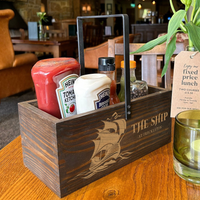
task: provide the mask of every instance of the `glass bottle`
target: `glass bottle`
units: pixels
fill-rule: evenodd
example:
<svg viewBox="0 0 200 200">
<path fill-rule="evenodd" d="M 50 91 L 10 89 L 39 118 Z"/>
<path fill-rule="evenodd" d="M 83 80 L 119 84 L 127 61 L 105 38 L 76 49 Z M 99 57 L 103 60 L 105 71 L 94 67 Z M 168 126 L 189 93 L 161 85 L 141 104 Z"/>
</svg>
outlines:
<svg viewBox="0 0 200 200">
<path fill-rule="evenodd" d="M 142 80 L 136 80 L 135 82 L 131 83 L 131 89 L 130 87 L 131 91 L 131 99 L 132 99 L 143 96 L 148 94 L 148 86 L 146 82 Z"/>
<path fill-rule="evenodd" d="M 105 74 L 111 79 L 110 92 L 110 105 L 112 105 L 120 102 L 120 101 L 117 95 L 116 90 L 115 72 L 115 58 L 113 57 L 100 57 L 98 61 L 98 69 L 99 73 L 104 74 Z"/>
<path fill-rule="evenodd" d="M 121 85 L 120 91 L 118 96 L 121 102 L 125 101 L 125 84 L 124 69 L 124 61 L 121 61 L 121 65 L 122 73 L 120 81 L 120 87 Z M 130 61 L 130 84 L 136 80 L 135 71 L 136 66 L 136 62 L 134 61 Z"/>
<path fill-rule="evenodd" d="M 186 49 L 186 51 L 197 51 L 195 47 L 193 46 L 187 46 Z"/>
<path fill-rule="evenodd" d="M 137 80 L 135 74 L 136 62 L 134 61 L 130 61 L 130 91 L 131 99 L 133 99 L 148 94 L 148 86 L 146 82 L 141 80 Z M 122 76 L 121 77 L 120 82 L 121 88 L 118 96 L 121 102 L 125 101 L 125 88 L 124 71 L 124 61 L 121 61 Z"/>
</svg>

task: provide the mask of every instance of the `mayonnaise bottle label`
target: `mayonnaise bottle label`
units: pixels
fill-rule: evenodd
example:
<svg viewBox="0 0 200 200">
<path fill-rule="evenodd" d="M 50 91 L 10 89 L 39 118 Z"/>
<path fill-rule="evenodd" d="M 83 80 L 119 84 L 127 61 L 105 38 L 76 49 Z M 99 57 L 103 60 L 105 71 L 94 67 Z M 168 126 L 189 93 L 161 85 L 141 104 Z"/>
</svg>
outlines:
<svg viewBox="0 0 200 200">
<path fill-rule="evenodd" d="M 77 74 L 72 74 L 68 76 L 67 76 L 59 81 L 59 88 L 56 89 L 56 93 L 59 106 L 62 118 L 64 118 L 72 116 L 76 114 L 77 114 L 76 106 L 76 102 L 74 90 L 74 83 L 78 76 Z"/>
<path fill-rule="evenodd" d="M 104 107 L 109 106 L 110 94 L 110 89 L 108 88 L 101 91 L 101 92 L 97 94 L 98 99 L 99 100 L 95 101 L 95 109 L 103 108 Z"/>
</svg>

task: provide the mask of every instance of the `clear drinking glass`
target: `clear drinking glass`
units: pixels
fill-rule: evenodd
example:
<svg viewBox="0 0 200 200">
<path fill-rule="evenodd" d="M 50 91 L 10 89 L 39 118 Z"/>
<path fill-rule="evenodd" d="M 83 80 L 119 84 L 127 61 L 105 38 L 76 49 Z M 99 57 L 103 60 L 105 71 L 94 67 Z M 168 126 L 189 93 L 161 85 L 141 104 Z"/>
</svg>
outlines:
<svg viewBox="0 0 200 200">
<path fill-rule="evenodd" d="M 174 143 L 173 148 L 174 162 L 173 160 L 174 165 L 174 169 L 177 174 L 178 175 L 182 178 L 195 184 L 200 184 L 200 110 L 189 110 L 181 112 L 180 113 L 176 115 L 175 119 L 174 136 Z"/>
</svg>

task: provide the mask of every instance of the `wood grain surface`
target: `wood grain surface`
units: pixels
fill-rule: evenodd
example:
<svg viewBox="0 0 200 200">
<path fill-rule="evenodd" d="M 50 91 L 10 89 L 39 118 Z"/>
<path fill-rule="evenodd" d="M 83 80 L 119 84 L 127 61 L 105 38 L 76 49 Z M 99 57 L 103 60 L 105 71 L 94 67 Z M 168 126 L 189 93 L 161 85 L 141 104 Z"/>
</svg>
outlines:
<svg viewBox="0 0 200 200">
<path fill-rule="evenodd" d="M 149 94 L 131 101 L 131 119 L 125 120 L 124 102 L 82 114 L 60 120 L 40 110 L 29 102 L 23 102 L 19 104 L 19 114 L 22 143 L 24 162 L 25 166 L 31 171 L 54 192 L 61 198 L 128 164 L 157 149 L 171 141 L 171 122 L 170 117 L 171 91 L 160 88 L 149 86 Z"/>
<path fill-rule="evenodd" d="M 172 142 L 139 159 L 92 183 L 61 199 L 64 200 L 140 200 L 200 200 L 200 186 L 194 185 L 178 177 L 175 173 L 173 169 Z M 0 200 L 56 200 L 60 198 L 55 194 L 23 165 L 21 142 L 21 138 L 20 136 L 0 151 Z M 174 120 L 172 120 L 172 131 L 173 133 Z"/>
</svg>

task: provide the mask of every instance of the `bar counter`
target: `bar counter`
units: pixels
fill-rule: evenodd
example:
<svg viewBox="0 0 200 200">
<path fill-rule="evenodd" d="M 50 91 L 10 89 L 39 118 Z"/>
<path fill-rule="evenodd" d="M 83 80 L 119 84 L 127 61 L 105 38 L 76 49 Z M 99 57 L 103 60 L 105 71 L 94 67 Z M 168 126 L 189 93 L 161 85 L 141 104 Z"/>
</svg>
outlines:
<svg viewBox="0 0 200 200">
<path fill-rule="evenodd" d="M 166 33 L 167 31 L 168 24 L 166 23 L 162 24 L 131 24 L 131 33 L 136 34 L 136 33 L 140 33 L 141 34 L 141 38 L 140 42 L 145 43 L 150 41 L 158 37 L 158 35 L 162 33 Z"/>
<path fill-rule="evenodd" d="M 200 186 L 187 182 L 176 175 L 173 169 L 172 142 L 166 145 L 112 173 L 90 184 L 61 199 L 71 200 L 135 200 L 193 200 L 200 199 Z M 21 137 L 19 136 L 0 151 L 0 200 L 9 200 L 13 199 L 20 200 L 56 200 L 61 198 L 57 196 L 42 182 L 31 172 L 25 167 L 23 163 L 21 141 Z M 174 119 L 172 119 L 172 134 L 173 136 Z"/>
</svg>

